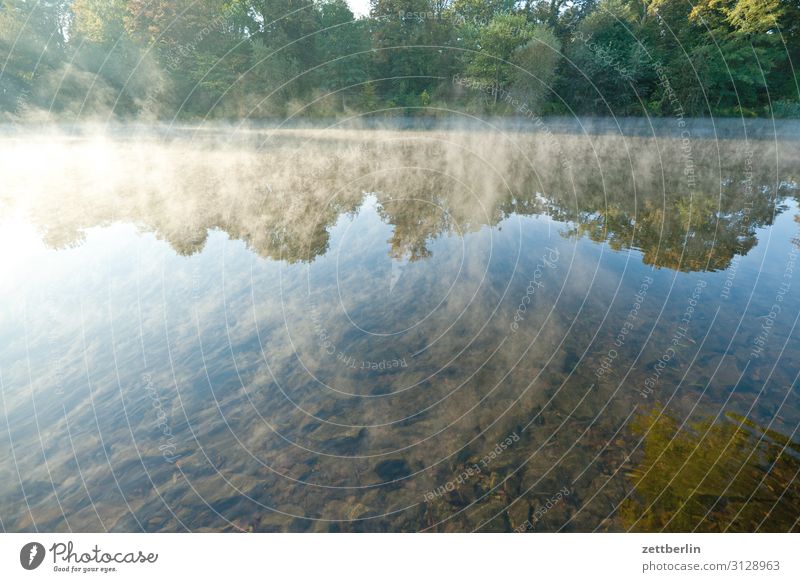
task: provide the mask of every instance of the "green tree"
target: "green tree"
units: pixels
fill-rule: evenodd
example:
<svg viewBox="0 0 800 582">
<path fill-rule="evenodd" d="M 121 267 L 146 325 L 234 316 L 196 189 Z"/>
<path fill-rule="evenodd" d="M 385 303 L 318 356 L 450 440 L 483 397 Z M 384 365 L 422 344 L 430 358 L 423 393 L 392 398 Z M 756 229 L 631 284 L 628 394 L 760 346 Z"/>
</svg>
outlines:
<svg viewBox="0 0 800 582">
<path fill-rule="evenodd" d="M 313 87 L 314 77 L 302 73 L 319 62 L 316 49 L 316 32 L 320 30 L 319 13 L 316 5 L 308 0 L 242 0 L 246 13 L 253 15 L 253 28 L 251 35 L 252 41 L 259 41 L 269 54 L 274 52 L 274 58 L 280 63 L 273 67 L 266 65 L 274 70 L 286 70 L 288 79 L 296 78 L 289 90 L 292 95 L 303 96 Z"/>
<path fill-rule="evenodd" d="M 519 49 L 527 44 L 533 36 L 535 26 L 526 20 L 525 16 L 505 13 L 494 16 L 487 26 L 480 29 L 478 40 L 479 51 L 474 55 L 467 69 L 468 74 L 479 83 L 492 86 L 496 89 L 493 96 L 493 103 L 497 105 L 498 91 L 507 90 L 509 86 L 517 77 L 512 60 Z"/>
<path fill-rule="evenodd" d="M 479 27 L 483 26 L 489 23 L 494 16 L 503 13 L 509 13 L 514 10 L 516 3 L 514 0 L 454 0 L 450 8 L 453 17 L 457 23 L 467 24 Z"/>
<path fill-rule="evenodd" d="M 551 30 L 542 25 L 538 25 L 533 28 L 530 41 L 516 49 L 513 56 L 513 63 L 520 68 L 513 70 L 513 85 L 516 90 L 523 95 L 528 105 L 532 110 L 537 108 L 550 92 L 555 76 L 558 63 L 560 59 L 561 43 Z"/>
<path fill-rule="evenodd" d="M 29 0 L 0 0 L 0 110 L 16 116 L 38 108 L 49 108 L 49 100 L 35 93 L 42 79 L 50 75 L 66 58 L 66 34 L 64 28 L 67 5 L 66 1 L 48 0 L 37 1 Z"/>
<path fill-rule="evenodd" d="M 106 116 L 113 114 L 127 116 L 137 115 L 144 110 L 157 109 L 154 105 L 162 99 L 164 77 L 154 54 L 138 39 L 130 35 L 128 26 L 132 23 L 132 4 L 126 0 L 75 0 L 71 7 L 70 32 L 71 55 L 69 61 L 63 63 L 60 69 L 43 82 L 40 90 L 45 94 L 52 94 L 53 108 L 63 115 Z"/>
<path fill-rule="evenodd" d="M 450 75 L 453 56 L 445 49 L 440 47 L 450 44 L 454 24 L 444 16 L 443 5 L 436 6 L 429 0 L 371 0 L 372 31 L 372 45 L 374 49 L 374 73 L 378 78 L 387 79 L 381 86 L 384 97 L 400 104 L 416 104 L 416 99 L 422 90 L 429 89 L 438 83 L 437 79 Z"/>
<path fill-rule="evenodd" d="M 321 66 L 317 73 L 317 85 L 324 90 L 339 90 L 362 83 L 369 78 L 369 55 L 370 41 L 368 23 L 364 20 L 354 20 L 354 16 L 344 0 L 329 0 L 320 5 L 320 23 L 321 31 L 317 38 L 317 49 Z M 342 109 L 346 107 L 346 96 L 359 93 L 357 88 L 340 92 Z"/>
<path fill-rule="evenodd" d="M 786 98 L 798 102 L 798 76 L 789 74 L 789 62 L 800 63 L 800 0 L 700 0 L 690 14 L 690 20 L 708 22 L 714 33 L 720 35 L 726 44 L 722 54 L 727 56 L 729 50 L 734 54 L 743 46 L 752 45 L 759 59 L 765 59 L 769 68 L 765 71 L 772 98 Z M 745 98 L 763 103 L 766 95 L 752 95 L 754 83 L 751 72 L 738 80 L 744 86 Z M 734 81 L 739 77 L 738 70 L 740 63 L 735 62 Z M 744 63 L 745 69 L 750 68 Z"/>
<path fill-rule="evenodd" d="M 568 53 L 575 69 L 568 69 L 569 79 L 561 87 L 563 94 L 568 96 L 579 111 L 602 111 L 610 106 L 617 114 L 636 113 L 638 102 L 636 92 L 645 93 L 644 87 L 646 80 L 654 76 L 652 59 L 647 54 L 647 43 L 641 41 L 637 18 L 629 4 L 620 0 L 602 0 L 595 10 L 579 23 L 570 39 Z"/>
</svg>

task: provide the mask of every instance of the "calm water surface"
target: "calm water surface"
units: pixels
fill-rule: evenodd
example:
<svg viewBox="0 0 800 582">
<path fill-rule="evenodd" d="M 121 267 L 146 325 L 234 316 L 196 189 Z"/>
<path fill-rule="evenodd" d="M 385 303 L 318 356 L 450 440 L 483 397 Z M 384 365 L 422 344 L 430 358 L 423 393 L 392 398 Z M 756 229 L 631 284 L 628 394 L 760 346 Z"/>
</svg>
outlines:
<svg viewBox="0 0 800 582">
<path fill-rule="evenodd" d="M 793 141 L 535 133 L 476 131 L 300 130 L 181 132 L 8 136 L 0 141 L 0 239 L 3 248 L 0 284 L 0 523 L 5 531 L 473 531 L 786 531 L 800 528 L 800 408 L 798 400 L 800 288 L 800 151 Z"/>
</svg>

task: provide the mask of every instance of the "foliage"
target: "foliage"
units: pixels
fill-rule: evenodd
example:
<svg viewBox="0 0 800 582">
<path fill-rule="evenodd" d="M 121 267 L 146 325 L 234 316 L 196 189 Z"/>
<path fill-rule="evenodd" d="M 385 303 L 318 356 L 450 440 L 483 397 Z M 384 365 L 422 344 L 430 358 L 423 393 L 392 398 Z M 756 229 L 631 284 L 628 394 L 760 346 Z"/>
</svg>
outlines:
<svg viewBox="0 0 800 582">
<path fill-rule="evenodd" d="M 510 94 L 536 112 L 569 111 L 598 115 L 797 115 L 799 87 L 790 62 L 800 62 L 800 0 L 561 0 L 372 0 L 369 16 L 356 19 L 344 0 L 0 0 L 0 112 L 10 120 L 44 114 L 61 119 L 102 116 L 166 118 L 254 118 L 280 116 L 296 111 L 303 115 L 339 115 L 433 104 L 500 114 L 520 114 L 499 99 Z"/>
</svg>

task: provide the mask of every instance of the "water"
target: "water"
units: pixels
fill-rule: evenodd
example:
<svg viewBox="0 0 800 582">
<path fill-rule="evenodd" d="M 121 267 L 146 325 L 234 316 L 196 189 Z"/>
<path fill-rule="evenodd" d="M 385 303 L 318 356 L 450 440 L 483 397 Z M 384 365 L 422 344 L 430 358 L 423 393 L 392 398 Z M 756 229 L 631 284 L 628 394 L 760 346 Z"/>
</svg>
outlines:
<svg viewBox="0 0 800 582">
<path fill-rule="evenodd" d="M 109 134 L 9 135 L 0 141 L 1 336 L 0 517 L 5 531 L 420 531 L 719 531 L 797 531 L 800 515 L 798 410 L 799 160 L 796 142 L 779 139 L 706 139 L 708 133 L 658 136 L 510 131 L 303 129 L 150 131 L 141 128 Z"/>
</svg>

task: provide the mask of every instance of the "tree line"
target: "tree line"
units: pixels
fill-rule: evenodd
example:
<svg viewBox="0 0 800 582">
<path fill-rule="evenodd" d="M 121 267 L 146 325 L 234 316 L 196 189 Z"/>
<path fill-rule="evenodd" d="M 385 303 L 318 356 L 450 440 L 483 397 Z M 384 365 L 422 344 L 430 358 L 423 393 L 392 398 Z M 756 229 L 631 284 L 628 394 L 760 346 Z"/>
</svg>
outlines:
<svg viewBox="0 0 800 582">
<path fill-rule="evenodd" d="M 259 119 L 296 117 L 331 117 L 369 113 L 382 116 L 444 116 L 449 114 L 539 116 L 555 115 L 752 116 L 800 117 L 798 78 L 792 64 L 800 61 L 800 0 L 371 0 L 369 15 L 357 19 L 344 0 L 0 0 L 0 116 L 6 120 L 41 119 L 75 120 L 106 116 L 143 119 Z"/>
</svg>

